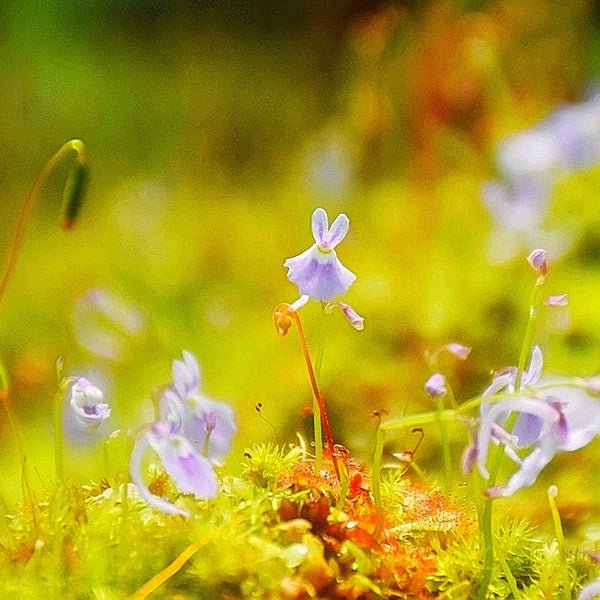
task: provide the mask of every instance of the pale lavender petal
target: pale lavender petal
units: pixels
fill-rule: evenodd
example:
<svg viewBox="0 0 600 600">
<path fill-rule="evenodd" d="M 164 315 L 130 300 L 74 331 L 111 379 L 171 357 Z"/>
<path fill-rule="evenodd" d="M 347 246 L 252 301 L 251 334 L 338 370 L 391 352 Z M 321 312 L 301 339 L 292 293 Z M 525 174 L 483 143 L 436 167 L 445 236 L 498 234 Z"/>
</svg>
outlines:
<svg viewBox="0 0 600 600">
<path fill-rule="evenodd" d="M 312 219 L 312 232 L 316 244 L 320 245 L 326 243 L 328 240 L 328 219 L 326 211 L 322 208 L 318 208 L 313 212 Z"/>
<path fill-rule="evenodd" d="M 200 369 L 197 361 L 193 354 L 188 351 L 183 351 L 183 361 L 178 360 L 174 360 L 172 367 L 173 386 L 183 400 L 187 395 L 198 392 L 200 381 Z"/>
<path fill-rule="evenodd" d="M 347 234 L 349 229 L 349 219 L 344 213 L 338 215 L 330 227 L 323 246 L 324 249 L 334 249 L 344 238 Z"/>
<path fill-rule="evenodd" d="M 344 293 L 356 279 L 355 275 L 340 263 L 334 250 L 327 253 L 320 252 L 316 246 L 313 246 L 298 256 L 287 259 L 283 264 L 289 269 L 287 275 L 289 280 L 297 285 L 301 294 L 305 294 L 318 301 L 329 301 L 334 297 Z"/>
<path fill-rule="evenodd" d="M 98 429 L 100 425 L 110 417 L 111 410 L 108 404 L 103 401 L 104 400 L 102 392 L 84 377 L 78 377 L 71 386 L 69 404 L 80 427 L 84 429 L 94 430 Z"/>
<path fill-rule="evenodd" d="M 351 306 L 343 302 L 339 302 L 340 306 L 346 318 L 353 328 L 361 332 L 364 328 L 364 318 L 355 311 Z"/>
<path fill-rule="evenodd" d="M 495 376 L 491 383 L 482 394 L 483 397 L 493 396 L 506 388 L 506 387 L 511 385 L 514 381 L 515 376 L 513 372 L 509 372 L 496 376 Z"/>
<path fill-rule="evenodd" d="M 214 420 L 214 428 L 210 431 L 207 458 L 214 464 L 220 465 L 230 450 L 233 437 L 237 431 L 237 427 L 232 407 L 227 404 L 213 400 L 199 395 L 190 399 L 191 404 L 191 410 L 185 417 L 182 434 L 192 443 L 198 452 L 202 453 L 205 445 L 209 420 Z"/>
<path fill-rule="evenodd" d="M 517 438 L 519 446 L 528 446 L 534 443 L 538 439 L 543 427 L 543 421 L 536 415 L 525 413 L 520 413 L 514 426 L 511 432 L 511 434 Z"/>
<path fill-rule="evenodd" d="M 534 448 L 530 454 L 522 461 L 520 469 L 510 477 L 506 485 L 502 491 L 502 495 L 506 497 L 510 496 L 522 488 L 531 486 L 536 480 L 538 476 L 545 466 L 551 461 L 555 454 L 557 449 L 555 444 L 549 443 L 544 443 Z"/>
<path fill-rule="evenodd" d="M 543 356 L 541 350 L 539 346 L 535 346 L 533 350 L 529 366 L 529 370 L 524 378 L 524 383 L 531 386 L 538 382 L 542 372 L 543 368 Z"/>
<path fill-rule="evenodd" d="M 466 447 L 461 460 L 461 465 L 463 474 L 467 475 L 471 473 L 474 465 L 477 459 L 478 453 L 478 449 L 475 442 Z"/>
<path fill-rule="evenodd" d="M 306 294 L 302 294 L 297 300 L 290 304 L 290 310 L 296 311 L 306 305 L 310 298 L 310 296 Z"/>
<path fill-rule="evenodd" d="M 150 445 L 147 435 L 143 434 L 137 438 L 131 452 L 130 461 L 130 473 L 132 481 L 136 486 L 141 497 L 150 505 L 167 514 L 189 517 L 189 513 L 170 502 L 151 493 L 144 482 L 142 472 L 143 457 Z"/>
<path fill-rule="evenodd" d="M 164 429 L 158 427 L 156 423 L 147 434 L 151 446 L 158 455 L 164 467 L 180 491 L 193 494 L 199 498 L 213 498 L 217 492 L 217 479 L 210 463 L 196 452 L 190 442 L 182 436 L 175 434 L 164 435 Z"/>
<path fill-rule="evenodd" d="M 329 303 L 325 306 L 324 311 L 325 314 L 330 314 L 336 306 L 342 311 L 347 320 L 356 330 L 361 331 L 364 329 L 364 318 L 357 313 L 350 305 L 344 302 L 339 301 Z"/>
<path fill-rule="evenodd" d="M 548 271 L 547 254 L 544 249 L 534 249 L 529 255 L 527 259 L 529 263 L 534 270 L 542 275 L 546 275 Z"/>
<path fill-rule="evenodd" d="M 600 401 L 589 395 L 583 390 L 577 388 L 564 386 L 552 387 L 552 396 L 560 399 L 562 404 L 561 411 L 566 422 L 566 434 L 560 445 L 560 451 L 572 451 L 582 448 L 600 434 Z"/>
<path fill-rule="evenodd" d="M 486 465 L 489 443 L 493 436 L 494 427 L 500 422 L 504 421 L 511 412 L 524 413 L 536 416 L 542 421 L 543 425 L 540 431 L 539 438 L 540 443 L 548 444 L 550 440 L 555 450 L 559 440 L 550 432 L 558 423 L 560 416 L 556 409 L 544 401 L 538 399 L 519 397 L 512 397 L 490 406 L 486 413 L 482 415 L 480 427 L 477 438 L 477 443 L 479 450 L 479 454 L 477 462 L 479 470 L 484 477 L 488 479 L 489 475 Z"/>
</svg>

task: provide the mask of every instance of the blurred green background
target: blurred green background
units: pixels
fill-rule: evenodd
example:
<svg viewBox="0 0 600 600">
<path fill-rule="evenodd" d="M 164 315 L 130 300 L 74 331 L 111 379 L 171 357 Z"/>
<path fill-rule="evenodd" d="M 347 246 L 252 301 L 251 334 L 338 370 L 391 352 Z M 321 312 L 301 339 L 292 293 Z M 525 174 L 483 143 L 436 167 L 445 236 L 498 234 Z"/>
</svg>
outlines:
<svg viewBox="0 0 600 600">
<path fill-rule="evenodd" d="M 197 354 L 203 368 L 205 394 L 233 403 L 241 425 L 229 466 L 235 470 L 246 444 L 275 437 L 253 408 L 258 401 L 281 441 L 292 441 L 297 430 L 310 437 L 310 390 L 295 331 L 285 339 L 276 335 L 270 314 L 275 304 L 296 300 L 297 288 L 287 281 L 282 262 L 311 245 L 310 216 L 316 206 L 349 215 L 352 228 L 337 253 L 358 278 L 345 298 L 367 320 L 364 332 L 355 332 L 336 313 L 325 321 L 322 381 L 337 440 L 365 459 L 371 455 L 375 426 L 372 411 L 384 408 L 394 415 L 432 409 L 422 385 L 430 374 L 423 354 L 453 340 L 474 348 L 464 364 L 446 357 L 440 362 L 459 399 L 469 397 L 485 387 L 491 370 L 517 362 L 534 274 L 526 265 L 527 242 L 513 259 L 500 262 L 488 251 L 495 225 L 480 196 L 483 183 L 496 177 L 495 150 L 502 137 L 534 125 L 563 102 L 579 102 L 600 73 L 599 6 L 588 0 L 510 0 L 483 2 L 338 0 L 206 2 L 155 0 L 35 0 L 0 3 L 1 248 L 7 256 L 21 204 L 38 170 L 66 140 L 79 136 L 88 146 L 92 172 L 90 192 L 76 228 L 67 234 L 56 226 L 67 165 L 54 172 L 34 209 L 12 285 L 0 309 L 0 339 L 16 411 L 26 430 L 27 452 L 43 483 L 52 480 L 51 409 L 57 356 L 64 357 L 66 374 L 85 374 L 102 388 L 113 409 L 112 429 L 132 430 L 152 418 L 152 395 L 169 381 L 171 361 L 187 348 Z M 600 372 L 600 256 L 599 165 L 563 176 L 553 188 L 545 223 L 550 230 L 568 226 L 574 236 L 567 252 L 552 264 L 546 293 L 569 293 L 569 309 L 543 313 L 534 336 L 545 352 L 547 372 L 586 375 Z M 2 496 L 10 502 L 19 495 L 19 466 L 11 432 L 1 417 Z M 102 475 L 101 449 L 70 446 L 69 470 L 80 479 Z M 600 449 L 595 442 L 584 453 L 556 461 L 550 479 L 569 461 L 581 461 L 582 468 L 567 475 L 575 490 L 593 470 L 585 461 Z M 416 460 L 434 475 L 440 463 L 437 430 L 429 428 Z M 314 349 L 322 326 L 317 304 L 304 308 L 302 315 Z M 399 451 L 413 446 L 409 433 L 389 439 L 389 449 Z M 456 429 L 456 457 L 467 440 L 466 432 Z"/>
</svg>

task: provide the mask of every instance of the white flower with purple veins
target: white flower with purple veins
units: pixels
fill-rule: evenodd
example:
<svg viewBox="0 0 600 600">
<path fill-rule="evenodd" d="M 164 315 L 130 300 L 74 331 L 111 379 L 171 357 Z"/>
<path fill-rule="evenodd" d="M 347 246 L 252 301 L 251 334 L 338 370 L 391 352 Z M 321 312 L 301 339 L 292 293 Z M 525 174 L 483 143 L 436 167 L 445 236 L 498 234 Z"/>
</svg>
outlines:
<svg viewBox="0 0 600 600">
<path fill-rule="evenodd" d="M 69 404 L 75 417 L 76 424 L 85 430 L 92 431 L 97 430 L 103 422 L 107 420 L 111 414 L 111 410 L 108 404 L 104 402 L 103 394 L 101 390 L 96 387 L 87 379 L 83 377 L 79 377 L 73 382 L 70 392 Z"/>
<path fill-rule="evenodd" d="M 187 351 L 183 351 L 183 360 L 174 360 L 172 370 L 173 383 L 164 393 L 160 401 L 161 409 L 161 417 L 171 414 L 176 415 L 181 424 L 182 435 L 188 439 L 198 451 L 206 455 L 213 464 L 221 465 L 224 458 L 230 451 L 232 439 L 236 432 L 237 428 L 232 408 L 227 404 L 213 400 L 200 393 L 200 369 L 197 361 L 193 354 Z"/>
<path fill-rule="evenodd" d="M 503 445 L 506 453 L 519 467 L 504 485 L 487 490 L 490 496 L 510 496 L 522 488 L 533 485 L 542 470 L 553 458 L 557 452 L 573 451 L 582 448 L 600 433 L 600 403 L 581 389 L 561 384 L 560 380 L 546 386 L 543 391 L 534 389 L 541 376 L 543 360 L 540 349 L 536 347 L 533 352 L 529 371 L 524 373 L 522 379 L 523 393 L 515 394 L 516 369 L 511 368 L 498 375 L 484 393 L 484 398 L 507 392 L 506 398 L 495 402 L 486 402 L 481 405 L 481 422 L 474 446 L 466 450 L 471 462 L 475 460 L 482 475 L 488 479 L 487 461 L 490 442 Z M 517 418 L 511 430 L 507 431 L 504 427 L 512 414 L 516 414 Z"/>
<path fill-rule="evenodd" d="M 306 296 L 318 301 L 329 301 L 334 297 L 347 291 L 357 277 L 340 262 L 334 249 L 343 239 L 349 230 L 349 218 L 344 214 L 339 215 L 329 227 L 327 214 L 323 208 L 317 208 L 312 215 L 312 231 L 315 242 L 310 248 L 299 255 L 288 259 L 284 262 L 284 266 L 288 268 L 288 279 L 298 286 L 301 296 Z"/>
</svg>

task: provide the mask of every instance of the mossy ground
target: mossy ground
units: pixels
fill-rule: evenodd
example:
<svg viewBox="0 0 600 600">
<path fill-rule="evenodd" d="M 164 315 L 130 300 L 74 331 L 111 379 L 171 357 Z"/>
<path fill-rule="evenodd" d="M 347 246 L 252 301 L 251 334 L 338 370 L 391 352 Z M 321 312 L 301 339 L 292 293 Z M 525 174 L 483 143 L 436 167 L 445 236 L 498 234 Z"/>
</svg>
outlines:
<svg viewBox="0 0 600 600">
<path fill-rule="evenodd" d="M 474 597 L 482 570 L 478 532 L 473 510 L 465 502 L 411 481 L 401 468 L 389 469 L 382 483 L 383 511 L 373 505 L 368 471 L 344 452 L 339 455 L 344 484 L 340 485 L 331 461 L 326 459 L 320 474 L 314 473 L 314 462 L 299 446 L 288 449 L 269 444 L 254 446 L 247 451 L 242 477 L 222 476 L 218 498 L 202 501 L 178 494 L 164 472 L 150 471 L 151 491 L 175 501 L 192 512 L 192 518 L 166 516 L 145 504 L 133 485 L 118 481 L 80 487 L 58 486 L 18 506 L 3 521 L 0 540 L 1 598 L 48 599 L 60 598 L 109 600 L 153 598 L 158 599 L 216 599 L 259 598 L 297 600 L 315 598 L 370 600 L 383 598 L 428 599 L 438 598 L 467 599 Z M 561 598 L 561 568 L 568 568 L 573 590 L 596 569 L 590 557 L 572 553 L 564 563 L 555 539 L 540 536 L 525 522 L 509 522 L 497 529 L 497 553 L 502 556 L 524 599 Z M 512 598 L 505 570 L 499 564 L 488 594 L 493 599 Z"/>
</svg>

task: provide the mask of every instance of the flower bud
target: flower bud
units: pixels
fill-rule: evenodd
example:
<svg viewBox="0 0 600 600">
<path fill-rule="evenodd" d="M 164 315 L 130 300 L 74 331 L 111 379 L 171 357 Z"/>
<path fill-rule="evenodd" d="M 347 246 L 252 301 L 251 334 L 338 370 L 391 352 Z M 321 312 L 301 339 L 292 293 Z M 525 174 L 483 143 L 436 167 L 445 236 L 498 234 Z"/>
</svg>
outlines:
<svg viewBox="0 0 600 600">
<path fill-rule="evenodd" d="M 63 196 L 63 206 L 62 227 L 69 230 L 73 225 L 78 216 L 87 189 L 89 178 L 89 168 L 87 164 L 78 161 L 72 169 L 66 184 Z"/>
<path fill-rule="evenodd" d="M 433 398 L 442 396 L 446 395 L 447 391 L 446 382 L 445 377 L 440 373 L 435 373 L 428 379 L 424 386 L 425 391 Z"/>
<path fill-rule="evenodd" d="M 547 252 L 543 249 L 534 249 L 530 254 L 527 259 L 532 268 L 541 275 L 546 275 L 548 271 L 547 256 Z"/>
<path fill-rule="evenodd" d="M 568 305 L 568 297 L 565 293 L 560 295 L 553 295 L 549 296 L 544 300 L 544 304 L 551 307 L 563 307 Z"/>
</svg>

